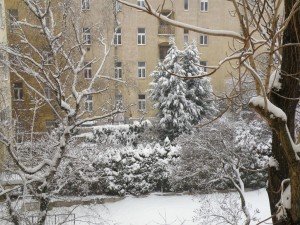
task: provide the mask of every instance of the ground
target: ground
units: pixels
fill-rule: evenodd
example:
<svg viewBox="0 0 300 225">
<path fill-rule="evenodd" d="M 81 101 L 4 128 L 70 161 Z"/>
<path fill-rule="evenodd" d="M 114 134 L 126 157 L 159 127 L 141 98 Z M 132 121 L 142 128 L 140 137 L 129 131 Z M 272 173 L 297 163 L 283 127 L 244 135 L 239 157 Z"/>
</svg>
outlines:
<svg viewBox="0 0 300 225">
<path fill-rule="evenodd" d="M 104 225 L 195 225 L 202 224 L 200 220 L 194 221 L 198 211 L 201 207 L 214 206 L 218 204 L 219 200 L 226 196 L 222 194 L 201 195 L 197 196 L 193 195 L 185 195 L 181 194 L 177 195 L 163 195 L 159 193 L 154 193 L 144 197 L 138 197 L 128 196 L 124 199 L 113 203 L 107 203 L 103 205 L 98 204 L 87 206 L 78 206 L 74 208 L 56 208 L 50 213 L 60 213 L 73 211 L 77 218 L 76 225 L 89 225 L 93 224 Z M 270 216 L 267 193 L 264 189 L 246 192 L 247 202 L 251 205 L 251 213 L 254 214 L 258 221 L 262 221 Z M 209 204 L 206 202 L 211 200 L 213 201 Z M 253 221 L 253 225 L 259 223 Z"/>
</svg>

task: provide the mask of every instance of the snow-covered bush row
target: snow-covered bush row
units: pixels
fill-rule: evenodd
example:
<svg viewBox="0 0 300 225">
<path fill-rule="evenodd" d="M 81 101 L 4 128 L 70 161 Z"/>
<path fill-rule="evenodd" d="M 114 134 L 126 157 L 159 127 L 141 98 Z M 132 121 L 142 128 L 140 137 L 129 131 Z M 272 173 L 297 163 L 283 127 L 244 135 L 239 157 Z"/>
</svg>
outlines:
<svg viewBox="0 0 300 225">
<path fill-rule="evenodd" d="M 248 112 L 244 112 L 241 117 L 234 116 L 230 114 L 218 121 L 202 128 L 190 135 L 183 135 L 176 139 L 176 144 L 181 145 L 181 157 L 173 171 L 171 178 L 174 190 L 196 190 L 208 188 L 219 189 L 225 189 L 230 187 L 230 183 L 225 181 L 228 174 L 223 173 L 228 171 L 228 165 L 234 163 L 238 164 L 241 169 L 241 176 L 246 188 L 255 188 L 264 187 L 266 183 L 267 170 L 271 145 L 271 132 L 266 127 L 264 123 L 256 118 L 253 113 Z"/>
<path fill-rule="evenodd" d="M 270 132 L 262 121 L 257 120 L 254 114 L 245 110 L 240 116 L 229 114 L 219 121 L 204 127 L 191 134 L 182 135 L 171 144 L 169 140 L 160 145 L 158 138 L 152 142 L 139 139 L 149 131 L 149 127 L 132 125 L 142 129 L 143 134 L 137 129 L 131 129 L 129 125 L 111 126 L 106 126 L 97 129 L 99 136 L 93 140 L 82 142 L 75 141 L 68 155 L 69 159 L 61 168 L 56 185 L 57 193 L 71 195 L 107 194 L 116 195 L 132 194 L 136 195 L 148 193 L 152 191 L 198 191 L 209 187 L 215 189 L 228 189 L 231 183 L 219 178 L 227 170 L 226 165 L 221 165 L 219 158 L 224 157 L 223 161 L 233 159 L 240 161 L 241 167 L 241 175 L 246 187 L 251 188 L 257 188 L 265 186 L 267 170 L 260 170 L 268 165 L 271 136 Z M 106 145 L 116 140 L 117 145 Z M 130 141 L 124 142 L 128 136 Z M 68 190 L 77 190 L 71 192 Z"/>
<path fill-rule="evenodd" d="M 144 130 L 153 126 L 149 120 L 145 120 L 140 122 L 134 120 L 133 124 L 113 125 L 105 125 L 97 126 L 93 127 L 93 131 L 89 133 L 85 133 L 78 135 L 77 134 L 77 138 L 84 138 L 86 142 L 87 141 L 90 142 L 106 144 L 121 145 L 132 145 L 136 146 L 138 142 L 138 140 L 141 136 L 142 133 L 146 131 Z"/>
<path fill-rule="evenodd" d="M 131 194 L 136 195 L 145 194 L 154 191 L 170 191 L 169 179 L 170 173 L 167 166 L 178 158 L 178 148 L 170 145 L 170 141 L 166 140 L 163 146 L 159 144 L 151 145 L 138 145 L 136 148 L 130 145 L 117 148 L 110 148 L 106 150 L 101 150 L 101 145 L 97 144 L 86 144 L 76 145 L 70 153 L 70 160 L 61 167 L 59 175 L 57 178 L 56 188 L 60 194 L 69 195 L 80 195 L 101 194 L 120 195 Z"/>
</svg>

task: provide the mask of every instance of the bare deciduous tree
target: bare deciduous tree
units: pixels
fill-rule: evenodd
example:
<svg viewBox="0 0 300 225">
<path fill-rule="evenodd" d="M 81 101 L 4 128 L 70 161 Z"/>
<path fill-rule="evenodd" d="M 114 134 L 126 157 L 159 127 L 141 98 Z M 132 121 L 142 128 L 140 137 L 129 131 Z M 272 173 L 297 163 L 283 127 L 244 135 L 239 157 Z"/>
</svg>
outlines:
<svg viewBox="0 0 300 225">
<path fill-rule="evenodd" d="M 9 60 L 1 59 L 3 63 L 10 69 L 12 78 L 23 82 L 32 95 L 35 103 L 30 109 L 32 113 L 32 123 L 30 130 L 33 135 L 35 128 L 35 122 L 37 110 L 45 105 L 54 113 L 57 120 L 57 128 L 53 128 L 50 135 L 46 136 L 47 146 L 32 144 L 26 145 L 15 140 L 16 133 L 1 129 L 1 142 L 5 144 L 9 161 L 11 167 L 6 169 L 16 174 L 22 181 L 12 188 L 0 186 L 0 197 L 4 196 L 10 223 L 17 225 L 28 220 L 11 197 L 14 190 L 22 190 L 24 195 L 29 193 L 39 206 L 38 215 L 36 224 L 43 225 L 46 219 L 52 192 L 51 185 L 60 165 L 68 155 L 69 144 L 76 129 L 87 122 L 108 118 L 123 111 L 117 108 L 111 107 L 113 103 L 109 101 L 111 83 L 120 82 L 114 79 L 107 64 L 109 57 L 114 32 L 114 28 L 104 22 L 114 19 L 113 10 L 113 1 L 108 2 L 102 8 L 105 19 L 89 28 L 84 27 L 85 19 L 81 15 L 81 6 L 76 4 L 71 0 L 54 1 L 50 0 L 35 1 L 29 0 L 22 0 L 23 7 L 28 14 L 27 18 L 19 21 L 15 18 L 11 18 L 11 32 L 15 41 L 12 45 L 2 45 L 1 50 L 8 55 Z M 89 96 L 100 96 L 100 100 L 106 99 L 102 105 L 109 105 L 106 107 L 99 107 L 96 114 L 92 114 L 86 103 Z M 92 40 L 100 51 L 99 55 L 91 57 L 88 52 L 89 45 Z M 83 72 L 89 65 L 93 66 L 95 74 L 85 74 L 90 79 L 84 79 Z M 49 90 L 54 99 L 49 99 L 48 94 Z"/>
</svg>

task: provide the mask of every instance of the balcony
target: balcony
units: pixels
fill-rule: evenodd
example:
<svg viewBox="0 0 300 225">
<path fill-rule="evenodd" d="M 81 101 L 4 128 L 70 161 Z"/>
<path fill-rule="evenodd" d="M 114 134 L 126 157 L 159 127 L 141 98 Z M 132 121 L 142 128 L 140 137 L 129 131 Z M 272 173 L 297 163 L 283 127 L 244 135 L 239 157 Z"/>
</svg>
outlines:
<svg viewBox="0 0 300 225">
<path fill-rule="evenodd" d="M 162 24 L 160 24 L 158 30 L 158 35 L 175 35 L 175 27 L 170 25 Z"/>
</svg>

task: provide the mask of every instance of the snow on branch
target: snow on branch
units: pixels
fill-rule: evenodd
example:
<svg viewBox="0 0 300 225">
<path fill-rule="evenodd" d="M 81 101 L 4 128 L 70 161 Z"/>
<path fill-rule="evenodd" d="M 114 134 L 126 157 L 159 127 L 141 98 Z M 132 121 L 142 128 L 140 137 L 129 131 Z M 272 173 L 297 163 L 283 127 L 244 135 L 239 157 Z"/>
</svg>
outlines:
<svg viewBox="0 0 300 225">
<path fill-rule="evenodd" d="M 267 112 L 271 115 L 269 115 L 271 119 L 280 118 L 281 120 L 286 122 L 287 121 L 287 117 L 285 113 L 278 107 L 277 107 L 273 104 L 267 99 L 267 106 L 265 103 L 265 98 L 261 96 L 256 96 L 258 97 L 254 97 L 250 100 L 249 104 L 255 107 L 258 107 L 262 109 L 267 110 Z"/>
</svg>

